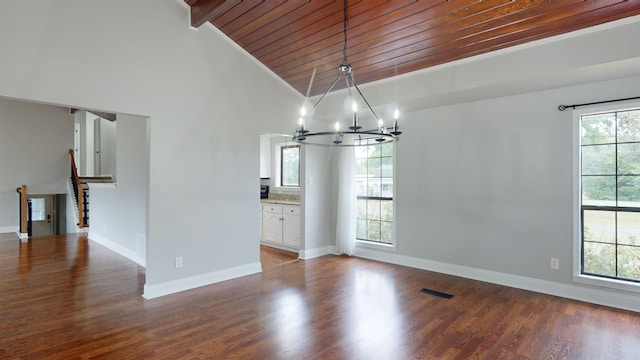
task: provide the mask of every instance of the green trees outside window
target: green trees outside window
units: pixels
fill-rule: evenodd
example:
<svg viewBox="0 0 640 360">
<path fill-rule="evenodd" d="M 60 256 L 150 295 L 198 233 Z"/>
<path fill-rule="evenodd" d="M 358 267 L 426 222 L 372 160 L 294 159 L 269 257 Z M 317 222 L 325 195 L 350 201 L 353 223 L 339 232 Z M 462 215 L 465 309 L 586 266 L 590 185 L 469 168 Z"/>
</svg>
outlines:
<svg viewBox="0 0 640 360">
<path fill-rule="evenodd" d="M 385 244 L 393 244 L 393 143 L 379 144 L 373 139 L 361 141 L 368 141 L 366 146 L 359 146 L 355 148 L 356 175 L 356 193 L 357 197 L 356 210 L 356 239 Z"/>
<path fill-rule="evenodd" d="M 281 149 L 281 186 L 286 187 L 300 187 L 300 145 L 294 145 L 292 146 L 282 146 Z"/>
<path fill-rule="evenodd" d="M 592 275 L 625 280 L 640 281 L 640 109 L 584 115 L 580 117 L 581 193 L 582 255 L 582 273 Z"/>
</svg>

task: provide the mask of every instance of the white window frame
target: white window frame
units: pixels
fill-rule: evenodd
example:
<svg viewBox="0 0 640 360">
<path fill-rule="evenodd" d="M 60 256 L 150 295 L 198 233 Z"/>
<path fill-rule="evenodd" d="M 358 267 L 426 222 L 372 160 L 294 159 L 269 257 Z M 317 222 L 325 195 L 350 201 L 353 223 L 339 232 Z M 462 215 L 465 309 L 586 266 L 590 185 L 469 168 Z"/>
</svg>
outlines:
<svg viewBox="0 0 640 360">
<path fill-rule="evenodd" d="M 378 250 L 382 250 L 386 251 L 395 252 L 397 248 L 397 238 L 396 236 L 397 232 L 396 225 L 397 227 L 396 214 L 396 176 L 397 168 L 396 145 L 394 142 L 392 145 L 393 169 L 393 184 L 392 203 L 393 213 L 392 236 L 392 243 L 385 243 L 366 240 L 359 239 L 355 239 L 357 247 L 364 248 L 368 248 Z M 357 166 L 357 162 L 354 156 L 354 166 Z M 355 213 L 354 216 L 355 219 Z"/>
<path fill-rule="evenodd" d="M 606 112 L 621 111 L 640 108 L 640 102 L 619 102 L 606 105 L 578 108 L 573 110 L 573 120 L 572 124 L 573 142 L 573 232 L 573 262 L 572 277 L 575 282 L 591 285 L 604 287 L 631 292 L 640 293 L 640 283 L 634 283 L 634 282 L 588 275 L 581 273 L 582 256 L 581 201 L 581 127 L 580 121 L 582 115 Z"/>
<path fill-rule="evenodd" d="M 299 145 L 293 142 L 279 142 L 273 144 L 272 154 L 274 154 L 273 159 L 273 169 L 272 173 L 274 180 L 273 185 L 279 192 L 286 193 L 300 193 L 300 186 L 296 187 L 292 186 L 281 186 L 281 159 L 281 149 L 288 146 Z M 298 149 L 300 150 L 299 165 L 300 170 L 299 175 L 299 184 L 302 185 L 302 147 Z"/>
</svg>

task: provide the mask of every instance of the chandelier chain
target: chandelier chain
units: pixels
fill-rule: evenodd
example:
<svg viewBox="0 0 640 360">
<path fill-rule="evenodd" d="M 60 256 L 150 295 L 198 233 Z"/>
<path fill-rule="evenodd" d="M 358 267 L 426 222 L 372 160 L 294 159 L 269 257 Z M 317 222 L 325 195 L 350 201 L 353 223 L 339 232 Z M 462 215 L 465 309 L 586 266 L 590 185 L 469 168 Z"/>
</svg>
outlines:
<svg viewBox="0 0 640 360">
<path fill-rule="evenodd" d="M 343 36 L 344 40 L 343 47 L 343 64 L 347 66 L 347 39 L 348 17 L 348 9 L 347 11 L 348 5 L 348 0 L 344 0 L 344 6 L 343 13 L 344 11 L 343 30 Z"/>
</svg>

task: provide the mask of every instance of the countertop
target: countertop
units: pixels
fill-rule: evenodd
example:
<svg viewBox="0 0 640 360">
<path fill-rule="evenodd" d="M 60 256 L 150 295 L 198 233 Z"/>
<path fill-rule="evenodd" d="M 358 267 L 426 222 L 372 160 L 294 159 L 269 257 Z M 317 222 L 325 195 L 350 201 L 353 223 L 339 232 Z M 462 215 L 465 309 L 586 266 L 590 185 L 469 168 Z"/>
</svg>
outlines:
<svg viewBox="0 0 640 360">
<path fill-rule="evenodd" d="M 291 205 L 295 205 L 299 206 L 300 204 L 299 202 L 289 201 L 280 200 L 268 199 L 261 199 L 260 202 L 263 203 L 272 204 Z"/>
</svg>

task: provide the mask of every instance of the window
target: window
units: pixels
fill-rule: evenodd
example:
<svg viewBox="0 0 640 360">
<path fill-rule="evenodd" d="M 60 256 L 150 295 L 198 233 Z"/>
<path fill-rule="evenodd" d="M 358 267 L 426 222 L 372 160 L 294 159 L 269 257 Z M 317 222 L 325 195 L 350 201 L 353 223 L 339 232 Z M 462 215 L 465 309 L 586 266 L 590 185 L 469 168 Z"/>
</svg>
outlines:
<svg viewBox="0 0 640 360">
<path fill-rule="evenodd" d="M 374 138 L 361 141 L 366 142 L 367 146 L 359 146 L 355 148 L 356 175 L 356 193 L 357 197 L 356 214 L 356 239 L 364 241 L 383 244 L 393 245 L 394 241 L 393 230 L 394 209 L 393 194 L 393 143 L 378 145 Z"/>
<path fill-rule="evenodd" d="M 32 198 L 30 200 L 32 208 L 32 215 L 31 220 L 34 221 L 42 221 L 46 220 L 46 215 L 45 217 L 46 212 L 45 199 L 43 198 Z"/>
<path fill-rule="evenodd" d="M 300 145 L 288 145 L 280 147 L 280 185 L 281 187 L 300 187 L 299 177 L 300 178 Z"/>
<path fill-rule="evenodd" d="M 579 265 L 579 276 L 594 277 L 603 280 L 612 280 L 634 283 L 640 282 L 640 107 L 632 110 L 615 110 L 603 112 L 578 114 L 579 148 L 579 162 L 578 171 L 579 178 L 578 203 Z"/>
</svg>

